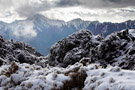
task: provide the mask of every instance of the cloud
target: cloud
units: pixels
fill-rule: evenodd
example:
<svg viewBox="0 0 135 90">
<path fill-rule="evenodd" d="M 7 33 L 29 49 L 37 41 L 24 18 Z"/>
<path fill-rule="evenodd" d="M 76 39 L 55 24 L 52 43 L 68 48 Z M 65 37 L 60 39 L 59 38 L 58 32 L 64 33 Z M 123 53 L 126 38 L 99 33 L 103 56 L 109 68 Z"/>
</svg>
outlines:
<svg viewBox="0 0 135 90">
<path fill-rule="evenodd" d="M 61 0 L 56 4 L 59 6 L 75 6 L 76 5 L 89 8 L 118 8 L 129 7 L 133 6 L 134 8 L 135 4 L 135 0 Z"/>
<path fill-rule="evenodd" d="M 2 14 L 6 12 L 11 12 L 16 13 L 21 17 L 30 17 L 32 15 L 39 13 L 39 12 L 48 10 L 54 7 L 55 7 L 55 2 L 58 0 L 0 0 L 0 14 Z"/>
<path fill-rule="evenodd" d="M 89 17 L 87 16 L 91 17 L 96 18 L 100 16 L 101 19 L 103 15 L 105 17 L 105 15 L 109 16 L 107 13 L 115 16 L 124 17 L 127 15 L 129 15 L 128 17 L 130 20 L 129 16 L 131 16 L 131 19 L 135 18 L 130 14 L 135 14 L 133 10 L 135 7 L 135 0 L 0 0 L 0 20 L 12 22 L 11 21 L 18 19 L 22 19 L 30 17 L 36 14 L 42 13 L 43 14 L 48 17 L 53 18 L 55 18 L 65 20 L 67 21 L 76 17 L 77 18 L 84 18 L 82 19 Z M 69 10 L 69 8 L 74 8 L 75 10 Z M 130 8 L 130 10 L 126 10 L 125 8 Z M 82 9 L 78 10 L 78 8 L 79 7 Z M 56 13 L 54 13 L 52 15 L 52 11 Z M 85 11 L 86 9 L 88 12 L 88 13 Z M 55 11 L 52 10 L 57 10 L 57 12 Z M 63 11 L 60 10 L 64 9 L 63 10 Z M 122 9 L 120 10 L 118 10 L 118 9 Z M 66 12 L 67 10 L 67 14 Z M 70 13 L 68 12 L 70 11 Z M 93 18 L 92 20 L 94 20 Z M 87 10 L 88 9 L 90 10 Z M 93 12 L 90 12 L 91 11 Z M 103 14 L 102 13 L 103 11 Z M 115 15 L 116 14 L 118 15 Z"/>
<path fill-rule="evenodd" d="M 28 41 L 36 37 L 37 35 L 37 33 L 35 29 L 34 31 L 34 26 L 32 22 L 29 22 L 25 23 L 27 22 L 23 22 L 17 25 L 15 26 L 17 27 L 11 27 L 14 29 L 12 30 L 13 36 L 14 36 L 18 39 L 25 40 L 23 41 Z"/>
<path fill-rule="evenodd" d="M 71 7 L 69 8 L 58 8 L 52 9 L 48 11 L 43 12 L 42 14 L 48 17 L 49 18 L 55 19 L 59 19 L 67 21 L 77 18 L 80 18 L 84 20 L 94 21 L 97 20 L 101 22 L 123 22 L 130 19 L 131 20 L 135 20 L 135 9 L 131 8 L 120 8 L 116 9 L 118 8 L 106 9 L 91 9 L 80 7 Z"/>
<path fill-rule="evenodd" d="M 34 2 L 29 0 L 27 1 L 26 2 L 22 4 L 14 10 L 16 10 L 16 11 L 19 15 L 25 17 L 23 16 L 27 17 L 31 17 L 29 16 L 34 15 L 42 11 L 45 11 L 53 7 L 54 6 L 50 3 L 48 2 L 50 1 L 42 1 Z"/>
<path fill-rule="evenodd" d="M 81 4 L 79 0 L 61 0 L 57 2 L 56 1 L 56 6 L 60 7 L 71 6 L 76 6 Z"/>
<path fill-rule="evenodd" d="M 2 11 L 6 12 L 5 11 L 11 12 L 11 11 L 15 13 L 18 13 L 19 16 L 24 17 L 28 17 L 34 14 L 36 14 L 40 12 L 49 10 L 53 8 L 62 7 L 69 7 L 78 6 L 85 7 L 90 9 L 97 8 L 119 8 L 135 6 L 135 0 L 0 0 L 0 9 L 1 13 Z"/>
</svg>

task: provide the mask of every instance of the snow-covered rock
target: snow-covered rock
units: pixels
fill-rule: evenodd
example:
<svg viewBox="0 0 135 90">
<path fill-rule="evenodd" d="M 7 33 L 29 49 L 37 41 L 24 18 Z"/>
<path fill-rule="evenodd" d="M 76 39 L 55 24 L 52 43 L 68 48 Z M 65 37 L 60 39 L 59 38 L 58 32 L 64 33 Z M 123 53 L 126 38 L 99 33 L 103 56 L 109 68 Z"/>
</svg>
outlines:
<svg viewBox="0 0 135 90">
<path fill-rule="evenodd" d="M 134 69 L 135 61 L 134 62 L 135 56 L 135 42 L 134 44 L 135 38 L 134 34 L 135 30 L 133 29 L 128 29 L 116 32 L 115 32 L 111 34 L 106 37 L 105 38 L 101 35 L 94 36 L 90 31 L 85 30 L 81 30 L 60 41 L 59 41 L 52 46 L 50 50 L 50 53 L 48 57 L 49 59 L 50 65 L 66 67 L 66 66 L 71 65 L 75 63 L 80 61 L 83 58 L 89 58 L 88 62 L 91 63 L 98 63 L 105 67 L 109 64 L 113 66 L 120 66 L 121 68 L 128 69 Z"/>
<path fill-rule="evenodd" d="M 19 62 L 22 63 L 27 63 L 32 64 L 40 60 L 39 59 L 40 54 L 33 48 L 29 45 L 22 42 L 11 40 L 5 40 L 1 35 L 0 38 L 0 66 L 4 64 L 7 64 L 13 61 Z"/>
<path fill-rule="evenodd" d="M 96 47 L 98 47 L 96 46 L 100 44 L 99 43 L 103 38 L 103 37 L 99 35 L 100 36 L 95 36 L 89 31 L 83 30 L 81 30 L 79 31 L 75 33 L 74 33 L 68 37 L 63 39 L 64 40 L 59 41 L 52 46 L 50 50 L 49 59 L 50 65 L 55 65 L 53 66 L 59 65 L 64 67 L 68 67 L 66 66 L 71 65 L 75 63 L 80 61 L 83 57 L 91 57 L 93 56 L 89 56 L 89 54 L 94 52 Z"/>
<path fill-rule="evenodd" d="M 101 43 L 98 48 L 100 49 L 98 49 L 99 57 L 100 59 L 105 61 L 108 64 L 110 64 L 114 66 L 120 66 L 121 68 L 130 69 L 134 69 L 134 62 L 135 54 L 134 49 L 135 51 L 135 45 L 134 41 L 135 39 L 135 35 L 134 37 L 131 33 L 130 34 L 131 30 L 127 30 L 129 29 L 118 32 L 113 33 L 107 36 Z"/>
</svg>

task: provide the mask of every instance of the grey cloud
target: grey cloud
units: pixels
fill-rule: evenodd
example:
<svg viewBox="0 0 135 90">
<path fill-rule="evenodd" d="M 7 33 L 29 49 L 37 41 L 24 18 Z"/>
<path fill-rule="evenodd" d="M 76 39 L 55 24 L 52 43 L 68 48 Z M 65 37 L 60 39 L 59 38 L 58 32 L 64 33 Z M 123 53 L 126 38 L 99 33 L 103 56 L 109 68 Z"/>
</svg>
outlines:
<svg viewBox="0 0 135 90">
<path fill-rule="evenodd" d="M 118 11 L 113 10 L 113 8 L 120 8 L 131 7 L 131 6 L 135 7 L 135 0 L 51 0 L 53 1 L 57 1 L 52 4 L 51 1 L 49 2 L 47 0 L 41 1 L 41 4 L 35 3 L 33 4 L 32 2 L 31 4 L 29 3 L 23 4 L 25 5 L 20 5 L 20 7 L 16 8 L 17 13 L 21 16 L 30 17 L 32 15 L 34 15 L 43 11 L 49 10 L 55 8 L 59 7 L 59 8 L 63 7 L 61 8 L 77 6 L 83 7 L 89 9 L 102 9 L 106 11 L 106 13 L 101 14 L 97 13 L 93 13 L 89 12 L 90 13 L 84 13 L 83 11 L 79 12 L 73 12 L 74 14 L 79 16 L 80 17 L 94 17 L 96 18 L 101 17 L 101 18 L 118 16 L 123 17 L 128 17 L 126 16 L 131 17 L 129 16 L 133 17 L 133 15 L 135 12 L 131 9 L 132 10 L 127 10 L 123 9 L 117 12 Z"/>
<path fill-rule="evenodd" d="M 53 1 L 46 0 L 39 0 L 42 2 L 40 4 L 36 3 L 29 3 L 29 2 L 19 6 L 19 7 L 16 8 L 16 12 L 21 16 L 26 17 L 30 17 L 32 15 L 38 14 L 40 12 L 48 10 L 53 8 L 62 7 L 66 7 L 70 6 L 70 7 L 74 6 L 81 5 L 81 4 L 82 3 L 77 0 L 59 0 L 61 1 L 57 0 L 51 0 Z M 51 3 L 53 2 L 54 4 Z"/>
<path fill-rule="evenodd" d="M 55 4 L 58 6 L 65 6 L 63 7 L 68 6 L 74 6 L 81 5 L 81 2 L 78 0 L 61 0 Z"/>
<path fill-rule="evenodd" d="M 38 14 L 38 13 L 46 11 L 51 9 L 58 8 L 78 6 L 90 9 L 102 9 L 119 8 L 123 8 L 131 6 L 135 7 L 135 0 L 0 0 L 0 8 L 0 12 L 3 16 L 3 12 L 1 12 L 2 11 L 10 12 L 11 9 L 11 7 L 13 12 L 11 13 L 16 13 L 21 17 L 29 17 L 33 15 Z M 75 13 L 81 16 L 85 16 L 86 13 Z M 93 14 L 89 13 L 88 15 L 92 16 L 97 15 L 98 17 L 98 14 Z M 128 12 L 133 12 L 131 13 L 135 12 L 131 10 L 130 11 L 126 11 Z M 9 13 L 5 14 L 8 16 L 11 14 Z M 127 12 L 125 11 L 125 10 L 121 10 L 122 12 Z M 36 2 L 32 2 L 34 1 L 38 1 L 41 3 Z"/>
<path fill-rule="evenodd" d="M 61 7 L 66 7 L 79 6 L 92 9 L 94 8 L 95 9 L 114 8 L 121 8 L 131 6 L 135 6 L 135 0 L 53 0 L 56 1 L 52 6 L 51 2 L 49 2 L 46 0 L 43 1 L 41 1 L 41 4 L 35 3 L 33 4 L 27 3 L 23 5 L 21 5 L 17 8 L 16 9 L 17 13 L 21 16 L 25 16 L 28 17 L 30 16 L 38 13 L 44 11 L 54 8 Z"/>
<path fill-rule="evenodd" d="M 7 12 L 6 12 L 5 16 L 8 17 L 14 15 L 9 11 Z"/>
<path fill-rule="evenodd" d="M 76 5 L 85 7 L 94 8 L 121 8 L 131 6 L 135 6 L 135 0 L 60 0 L 60 2 L 58 2 L 58 5 L 61 6 L 75 6 Z"/>
<path fill-rule="evenodd" d="M 18 7 L 17 9 L 16 7 L 16 11 L 20 16 L 24 16 L 29 17 L 38 13 L 42 11 L 45 11 L 49 9 L 55 7 L 53 6 L 49 3 L 47 1 L 43 1 L 39 4 L 40 3 L 27 3 Z"/>
</svg>

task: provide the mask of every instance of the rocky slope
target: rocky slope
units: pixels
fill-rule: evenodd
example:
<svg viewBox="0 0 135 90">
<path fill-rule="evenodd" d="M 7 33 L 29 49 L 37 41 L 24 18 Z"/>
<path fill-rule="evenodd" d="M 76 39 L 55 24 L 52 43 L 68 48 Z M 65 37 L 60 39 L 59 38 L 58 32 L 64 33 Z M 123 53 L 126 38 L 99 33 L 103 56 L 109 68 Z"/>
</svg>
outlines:
<svg viewBox="0 0 135 90">
<path fill-rule="evenodd" d="M 59 41 L 52 46 L 50 50 L 49 58 L 50 64 L 56 66 L 54 65 L 59 65 L 63 67 L 67 67 L 66 66 L 74 64 L 75 62 L 79 62 L 82 58 L 87 57 L 89 57 L 90 53 L 91 55 L 92 58 L 93 54 L 91 54 L 93 52 L 103 39 L 104 38 L 100 35 L 96 36 L 96 37 L 89 31 L 83 30 L 81 30 L 77 32 L 68 37 L 63 39 L 64 40 Z"/>
<path fill-rule="evenodd" d="M 98 63 L 105 67 L 109 64 L 113 66 L 120 66 L 121 68 L 130 69 L 134 69 L 134 65 L 135 61 L 134 62 L 135 54 L 135 45 L 134 40 L 135 42 L 135 36 L 133 35 L 134 29 L 128 30 L 128 29 L 126 30 L 115 32 L 111 34 L 104 38 L 103 35 L 99 35 L 95 36 L 89 31 L 82 30 L 73 34 L 66 38 L 56 43 L 51 47 L 49 56 L 48 56 L 50 64 L 54 66 L 59 66 L 66 67 L 80 61 L 92 63 Z"/>
<path fill-rule="evenodd" d="M 0 38 L 0 66 L 4 64 L 8 64 L 13 61 L 14 61 L 22 63 L 26 63 L 33 64 L 37 62 L 38 62 L 40 57 L 38 56 L 41 56 L 40 53 L 39 53 L 33 48 L 29 45 L 22 42 L 20 42 L 12 40 L 5 40 L 1 35 Z"/>
</svg>

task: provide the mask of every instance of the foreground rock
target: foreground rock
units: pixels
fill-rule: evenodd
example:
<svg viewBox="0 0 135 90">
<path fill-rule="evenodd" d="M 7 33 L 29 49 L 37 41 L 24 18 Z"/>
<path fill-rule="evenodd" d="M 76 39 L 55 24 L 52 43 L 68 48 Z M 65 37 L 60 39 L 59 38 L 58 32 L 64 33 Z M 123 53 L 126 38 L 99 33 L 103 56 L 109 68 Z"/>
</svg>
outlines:
<svg viewBox="0 0 135 90">
<path fill-rule="evenodd" d="M 32 64 L 39 61 L 39 57 L 41 55 L 37 52 L 36 51 L 36 50 L 29 45 L 22 42 L 11 40 L 5 40 L 1 35 L 0 37 L 0 66 L 4 64 L 8 64 L 13 61 L 19 62 L 22 63 L 27 63 Z"/>
<path fill-rule="evenodd" d="M 83 57 L 92 57 L 92 56 L 97 46 L 100 44 L 101 40 L 103 40 L 103 37 L 99 35 L 100 36 L 95 37 L 90 31 L 82 30 L 80 31 L 79 31 L 60 41 L 53 45 L 50 50 L 49 59 L 50 64 L 56 66 L 54 65 L 58 65 L 64 67 L 68 67 L 66 66 L 71 65 L 75 63 L 80 61 Z M 92 54 L 91 55 L 91 56 L 88 55 Z"/>
<path fill-rule="evenodd" d="M 71 65 L 85 58 L 87 58 L 87 62 L 92 63 L 96 63 L 100 64 L 104 67 L 105 67 L 109 64 L 113 66 L 120 66 L 121 68 L 128 69 L 134 69 L 135 61 L 135 42 L 134 44 L 135 38 L 135 34 L 134 36 L 135 30 L 127 30 L 129 29 L 118 32 L 115 32 L 109 35 L 105 38 L 101 35 L 94 36 L 90 31 L 83 30 L 79 31 L 60 41 L 55 44 L 51 47 L 49 57 L 48 55 L 50 65 L 57 66 L 68 67 L 66 66 Z"/>
<path fill-rule="evenodd" d="M 135 61 L 135 34 L 134 36 L 135 32 L 134 32 L 135 30 L 127 30 L 129 29 L 118 32 L 113 33 L 105 38 L 101 43 L 98 48 L 98 51 L 97 51 L 99 54 L 99 59 L 104 60 L 104 61 L 106 64 L 107 65 L 109 64 L 113 66 L 118 66 L 125 69 L 134 69 Z"/>
</svg>

